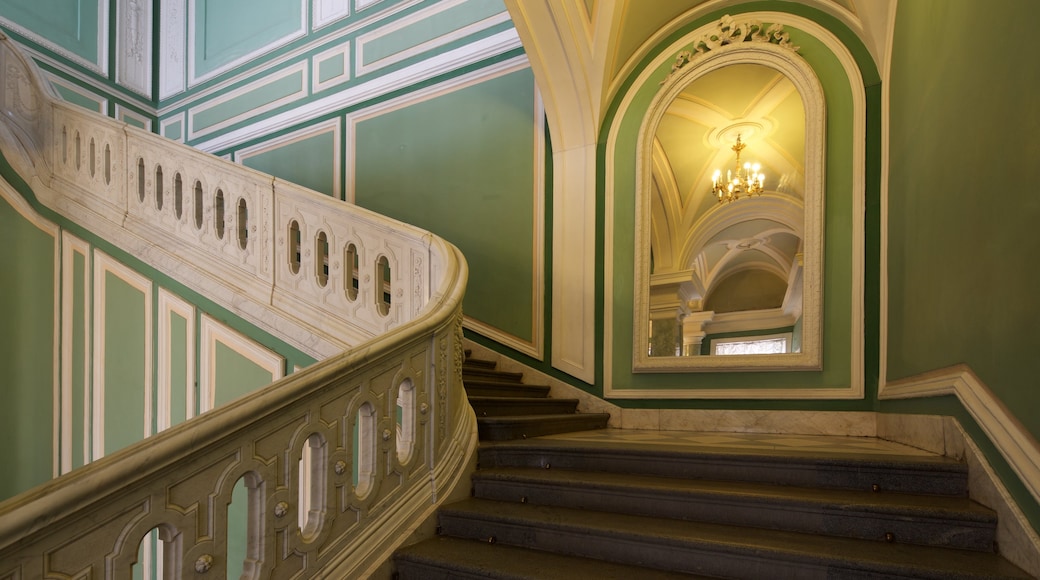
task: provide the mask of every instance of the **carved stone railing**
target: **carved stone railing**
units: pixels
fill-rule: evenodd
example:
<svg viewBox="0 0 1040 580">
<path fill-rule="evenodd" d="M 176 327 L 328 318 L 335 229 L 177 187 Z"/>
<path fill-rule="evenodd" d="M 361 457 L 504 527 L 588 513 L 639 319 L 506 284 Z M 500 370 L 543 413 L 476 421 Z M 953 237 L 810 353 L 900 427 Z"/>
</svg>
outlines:
<svg viewBox="0 0 1040 580">
<path fill-rule="evenodd" d="M 57 101 L 31 62 L 0 34 L 0 151 L 42 205 L 291 345 L 324 360 L 256 392 L 105 457 L 0 504 L 0 578 L 128 578 L 143 538 L 155 529 L 161 541 L 161 565 L 166 579 L 206 573 L 221 578 L 227 565 L 228 511 L 234 487 L 243 481 L 248 489 L 244 577 L 358 577 L 381 563 L 395 544 L 433 513 L 436 503 L 460 480 L 475 446 L 475 422 L 461 386 L 461 303 L 467 272 L 458 249 L 429 233 Z"/>
</svg>

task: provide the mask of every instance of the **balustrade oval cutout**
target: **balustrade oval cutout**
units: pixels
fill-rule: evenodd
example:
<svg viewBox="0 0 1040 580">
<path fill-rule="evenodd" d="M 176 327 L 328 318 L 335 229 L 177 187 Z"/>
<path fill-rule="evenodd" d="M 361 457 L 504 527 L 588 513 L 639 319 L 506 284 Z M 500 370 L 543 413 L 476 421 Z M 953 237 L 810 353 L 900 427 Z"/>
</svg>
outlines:
<svg viewBox="0 0 1040 580">
<path fill-rule="evenodd" d="M 396 446 L 398 462 L 404 464 L 408 462 L 412 454 L 416 430 L 416 392 L 413 381 L 409 378 L 404 380 L 399 386 L 396 404 Z"/>
<path fill-rule="evenodd" d="M 248 233 L 249 229 L 248 220 L 248 210 L 245 198 L 240 198 L 237 205 L 237 217 L 236 222 L 238 226 L 238 237 L 239 247 L 244 250 L 247 246 L 248 242 Z"/>
<path fill-rule="evenodd" d="M 200 181 L 196 181 L 194 188 L 194 197 L 193 201 L 194 211 L 194 217 L 195 225 L 198 230 L 201 230 L 203 226 L 203 188 Z"/>
<path fill-rule="evenodd" d="M 61 147 L 62 151 L 62 163 L 67 166 L 68 158 L 68 134 L 67 127 L 63 126 L 62 131 L 62 143 Z"/>
<path fill-rule="evenodd" d="M 143 158 L 139 158 L 137 162 L 137 192 L 139 201 L 143 203 L 145 199 L 145 164 Z"/>
<path fill-rule="evenodd" d="M 357 247 L 354 243 L 348 243 L 344 251 L 344 266 L 347 270 L 344 280 L 344 288 L 346 296 L 351 302 L 357 299 L 359 287 L 359 259 Z"/>
<path fill-rule="evenodd" d="M 359 409 L 357 414 L 354 432 L 354 446 L 353 450 L 354 464 L 354 485 L 356 497 L 363 498 L 371 491 L 374 482 L 376 447 L 376 431 L 377 425 L 375 408 L 372 404 L 365 402 Z"/>
<path fill-rule="evenodd" d="M 327 462 L 327 447 L 325 439 L 319 433 L 315 433 L 306 438 L 299 463 L 298 523 L 303 541 L 312 542 L 321 530 L 326 509 L 326 500 L 325 496 L 327 471 L 325 467 Z"/>
<path fill-rule="evenodd" d="M 223 240 L 225 231 L 225 197 L 222 190 L 218 189 L 215 194 L 214 213 L 214 220 L 215 232 L 218 238 Z"/>
<path fill-rule="evenodd" d="M 161 166 L 157 166 L 155 172 L 155 203 L 157 211 L 162 211 L 164 203 L 164 194 L 163 171 Z"/>
<path fill-rule="evenodd" d="M 174 203 L 175 215 L 178 220 L 182 219 L 183 211 L 183 182 L 180 173 L 176 173 L 174 180 Z"/>
<path fill-rule="evenodd" d="M 92 137 L 89 143 L 89 164 L 88 171 L 91 177 L 94 177 L 96 173 L 96 146 L 95 141 Z"/>
<path fill-rule="evenodd" d="M 388 260 L 385 256 L 380 256 L 376 264 L 376 304 L 380 315 L 385 316 L 389 313 L 392 301 L 391 288 L 391 269 Z"/>
<path fill-rule="evenodd" d="M 104 180 L 106 185 L 111 183 L 111 150 L 110 145 L 106 144 L 103 155 L 104 169 Z"/>
<path fill-rule="evenodd" d="M 77 171 L 81 168 L 81 136 L 77 130 L 74 141 L 74 145 L 75 167 Z M 143 159 L 141 162 L 143 167 Z"/>
<path fill-rule="evenodd" d="M 327 235 L 323 230 L 317 234 L 315 243 L 316 267 L 316 276 L 318 285 L 323 288 L 327 285 L 329 274 L 329 248 Z"/>
<path fill-rule="evenodd" d="M 299 273 L 301 262 L 301 232 L 299 224 L 296 220 L 291 220 L 289 225 L 288 238 L 289 245 L 288 250 L 289 267 L 292 274 Z"/>
</svg>

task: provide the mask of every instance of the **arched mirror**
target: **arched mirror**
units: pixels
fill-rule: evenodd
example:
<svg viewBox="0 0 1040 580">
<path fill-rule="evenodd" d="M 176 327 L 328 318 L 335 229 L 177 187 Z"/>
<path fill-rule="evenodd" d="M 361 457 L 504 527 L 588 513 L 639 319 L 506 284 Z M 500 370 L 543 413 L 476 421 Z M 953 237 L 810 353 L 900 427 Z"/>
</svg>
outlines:
<svg viewBox="0 0 1040 580">
<path fill-rule="evenodd" d="M 646 118 L 641 136 L 636 227 L 637 232 L 633 364 L 636 371 L 787 370 L 820 368 L 820 322 L 822 306 L 824 102 L 821 88 L 808 65 L 791 49 L 770 44 L 748 43 L 719 47 L 706 53 L 678 57 L 679 67 L 666 79 Z"/>
</svg>

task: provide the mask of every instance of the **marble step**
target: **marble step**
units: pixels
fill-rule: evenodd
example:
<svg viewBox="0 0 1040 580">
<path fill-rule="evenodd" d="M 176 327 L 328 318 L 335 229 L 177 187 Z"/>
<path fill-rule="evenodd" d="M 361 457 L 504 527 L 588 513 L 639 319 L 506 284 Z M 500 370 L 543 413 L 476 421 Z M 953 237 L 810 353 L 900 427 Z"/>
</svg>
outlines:
<svg viewBox="0 0 1040 580">
<path fill-rule="evenodd" d="M 481 442 L 500 441 L 530 438 L 554 434 L 606 428 L 610 415 L 601 413 L 590 413 L 586 414 L 548 414 L 499 417 L 477 417 L 478 435 Z"/>
<path fill-rule="evenodd" d="M 471 358 L 467 355 L 462 365 L 463 370 L 470 369 L 494 370 L 498 364 L 495 361 L 482 359 L 477 359 Z"/>
<path fill-rule="evenodd" d="M 492 368 L 470 367 L 464 366 L 462 369 L 462 377 L 464 382 L 472 380 L 521 383 L 523 378 L 523 373 L 496 370 Z"/>
<path fill-rule="evenodd" d="M 662 518 L 477 499 L 471 499 L 444 507 L 438 514 L 442 535 L 528 548 L 533 560 L 543 551 L 669 571 L 710 576 L 757 579 L 814 578 L 929 578 L 933 579 L 1030 578 L 1024 572 L 993 553 L 882 542 Z"/>
<path fill-rule="evenodd" d="M 569 471 L 558 469 L 503 468 L 491 469 L 484 467 L 473 475 L 474 497 L 500 501 L 575 508 L 821 534 L 993 552 L 997 516 L 994 512 L 966 498 L 945 496 L 927 496 L 879 492 L 807 488 L 727 481 L 696 480 L 616 473 Z"/>
<path fill-rule="evenodd" d="M 526 580 L 575 580 L 585 578 L 600 580 L 698 580 L 689 574 L 661 571 L 585 558 L 542 552 L 532 555 L 532 551 L 521 548 L 441 536 L 407 547 L 395 553 L 395 563 L 399 580 L 448 580 L 493 579 Z"/>
<path fill-rule="evenodd" d="M 754 482 L 783 485 L 967 497 L 967 465 L 945 457 L 870 453 L 830 453 L 807 450 L 722 450 L 663 445 L 655 447 L 617 442 L 546 439 L 513 441 L 484 445 L 478 450 L 481 467 L 524 467 L 561 469 L 579 471 L 600 471 L 683 478 Z"/>
<path fill-rule="evenodd" d="M 478 417 L 495 416 L 506 416 L 552 414 L 572 414 L 576 412 L 579 401 L 575 399 L 563 399 L 520 397 L 493 397 L 469 396 L 469 401 Z"/>
<path fill-rule="evenodd" d="M 468 397 L 507 397 L 530 398 L 547 398 L 551 389 L 548 385 L 528 385 L 516 382 L 502 382 L 490 380 L 482 380 L 468 379 L 463 382 Z"/>
</svg>

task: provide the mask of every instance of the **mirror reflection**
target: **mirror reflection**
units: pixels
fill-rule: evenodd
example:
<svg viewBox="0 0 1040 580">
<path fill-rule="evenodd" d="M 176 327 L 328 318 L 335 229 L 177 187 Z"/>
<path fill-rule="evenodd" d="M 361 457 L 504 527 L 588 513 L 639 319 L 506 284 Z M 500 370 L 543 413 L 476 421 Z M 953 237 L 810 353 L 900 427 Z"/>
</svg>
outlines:
<svg viewBox="0 0 1040 580">
<path fill-rule="evenodd" d="M 759 64 L 734 64 L 718 68 L 691 81 L 669 104 L 655 129 L 650 156 L 650 218 L 648 312 L 646 347 L 649 357 L 699 356 L 800 353 L 802 348 L 803 258 L 805 239 L 806 107 L 795 85 L 781 71 Z"/>
</svg>

